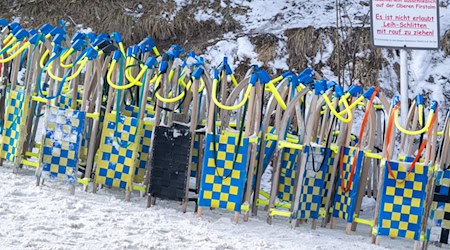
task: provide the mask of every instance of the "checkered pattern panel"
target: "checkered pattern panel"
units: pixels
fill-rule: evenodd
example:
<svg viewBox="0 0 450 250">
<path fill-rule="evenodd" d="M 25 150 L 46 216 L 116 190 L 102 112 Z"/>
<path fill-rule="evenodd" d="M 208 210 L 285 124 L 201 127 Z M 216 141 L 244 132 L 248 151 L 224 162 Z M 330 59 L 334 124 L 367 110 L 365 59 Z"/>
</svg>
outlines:
<svg viewBox="0 0 450 250">
<path fill-rule="evenodd" d="M 262 173 L 264 173 L 267 167 L 268 166 L 273 155 L 277 145 L 276 141 L 272 140 L 266 140 L 265 143 L 265 147 L 263 153 L 264 157 L 263 158 Z M 254 190 L 256 184 L 257 178 L 257 170 L 259 157 L 260 149 L 261 137 L 262 133 L 261 131 L 258 135 L 258 140 L 256 146 L 256 153 L 254 167 L 253 178 L 252 189 Z M 268 133 L 270 133 L 274 134 L 275 132 L 275 128 L 270 126 L 268 128 Z"/>
<path fill-rule="evenodd" d="M 153 125 L 147 124 L 143 124 L 143 130 L 140 130 L 140 138 L 141 136 L 140 144 L 138 147 L 138 164 L 135 170 L 134 182 L 139 183 L 144 182 L 144 177 L 146 170 L 147 161 L 151 144 L 151 139 L 152 135 Z M 124 111 L 122 112 L 125 116 L 137 118 L 139 115 L 139 107 L 134 105 L 124 105 Z M 154 112 L 152 106 L 146 106 L 146 109 L 143 117 L 150 118 L 154 117 Z"/>
<path fill-rule="evenodd" d="M 136 136 L 138 127 L 138 120 L 135 118 L 127 117 L 120 115 L 118 121 L 116 122 L 116 114 L 106 114 L 104 119 L 101 140 L 99 148 L 97 152 L 95 183 L 120 188 L 122 189 L 131 190 L 133 178 L 135 171 L 135 165 L 137 158 L 137 153 L 138 145 Z"/>
<path fill-rule="evenodd" d="M 336 159 L 336 152 L 332 150 L 331 151 L 330 156 L 328 160 L 329 160 L 329 165 L 328 170 L 325 174 L 325 179 L 324 177 L 325 185 L 323 192 L 323 197 L 325 198 L 328 196 L 328 192 L 331 191 L 332 188 L 330 187 L 331 183 L 331 178 L 333 169 L 333 165 L 335 162 L 335 158 L 337 162 L 338 159 Z M 322 206 L 323 208 L 326 204 L 326 199 L 324 199 L 322 201 Z"/>
<path fill-rule="evenodd" d="M 71 107 L 73 99 L 72 97 L 64 96 L 60 96 L 59 101 L 58 101 L 55 103 L 57 107 L 63 108 L 66 109 L 72 108 Z"/>
<path fill-rule="evenodd" d="M 198 165 L 199 150 L 200 136 L 199 134 L 196 134 L 194 138 L 194 143 L 192 151 L 192 156 L 191 173 L 191 177 L 196 177 L 197 173 Z"/>
<path fill-rule="evenodd" d="M 247 137 L 242 139 L 237 155 L 235 151 L 238 143 L 238 135 L 231 134 L 221 135 L 217 135 L 207 134 L 205 141 L 205 151 L 202 169 L 202 177 L 200 186 L 199 201 L 199 206 L 225 209 L 239 212 L 241 208 L 242 200 L 246 178 L 247 151 L 249 142 Z M 214 153 L 214 139 L 217 151 L 216 160 Z"/>
<path fill-rule="evenodd" d="M 324 195 L 327 175 L 332 167 L 334 160 L 332 157 L 332 150 L 324 148 L 319 149 L 314 147 L 310 152 L 310 147 L 306 146 L 304 151 L 308 153 L 306 169 L 303 179 L 303 184 L 302 186 L 300 200 L 297 217 L 303 219 L 317 219 L 319 216 L 319 210 L 323 202 L 325 196 Z"/>
<path fill-rule="evenodd" d="M 295 178 L 295 173 L 297 161 L 299 150 L 290 148 L 284 148 L 282 152 L 281 167 L 281 172 L 279 181 L 278 192 L 278 198 L 282 200 L 291 202 L 292 200 L 293 191 Z"/>
<path fill-rule="evenodd" d="M 134 105 L 125 105 L 124 108 L 123 114 L 127 116 L 132 117 L 138 118 L 139 114 L 139 107 Z M 150 118 L 154 117 L 154 113 L 155 113 L 152 106 L 151 105 L 147 105 L 146 108 L 144 115 L 144 117 L 146 117 Z"/>
<path fill-rule="evenodd" d="M 342 149 L 344 154 L 343 163 L 338 164 L 343 164 L 344 180 L 342 180 L 342 174 L 339 169 L 337 186 L 336 187 L 336 194 L 335 196 L 332 217 L 343 219 L 350 223 L 353 221 L 353 217 L 355 204 L 358 190 L 360 175 L 363 163 L 364 154 L 363 150 L 358 153 L 358 157 L 355 162 L 356 166 L 355 172 L 352 183 L 350 186 L 349 190 L 342 190 L 341 186 L 343 181 L 344 185 L 344 189 L 347 189 L 347 184 L 349 180 L 353 162 L 357 149 L 352 147 L 343 147 Z"/>
<path fill-rule="evenodd" d="M 414 169 L 407 177 L 407 173 L 411 163 L 389 161 L 385 163 L 385 168 L 384 180 L 382 184 L 382 190 L 377 234 L 379 236 L 388 236 L 396 238 L 398 237 L 416 240 L 420 240 L 420 231 L 424 209 L 423 208 L 426 196 L 426 189 L 428 174 L 428 166 L 416 164 Z M 397 182 L 394 178 L 390 176 L 387 165 L 389 163 L 394 176 L 399 180 L 407 179 L 402 183 Z"/>
<path fill-rule="evenodd" d="M 16 162 L 16 157 L 20 154 L 17 150 L 18 146 L 21 126 L 21 123 L 24 122 L 24 112 L 25 94 L 23 89 L 19 90 L 10 90 L 7 94 L 6 102 L 6 106 L 3 129 L 2 134 L 2 144 L 1 157 L 11 162 Z"/>
<path fill-rule="evenodd" d="M 71 94 L 67 94 L 69 95 L 61 95 L 57 100 L 56 98 L 55 105 L 58 107 L 65 109 L 69 109 L 73 108 L 71 107 L 73 100 L 73 95 Z M 81 92 L 77 92 L 77 99 L 80 100 L 82 99 L 82 94 Z M 77 103 L 77 106 L 78 110 L 81 106 L 81 103 Z"/>
<path fill-rule="evenodd" d="M 140 130 L 141 140 L 140 138 L 140 143 L 138 147 L 138 154 L 139 152 L 138 160 L 138 164 L 135 170 L 134 182 L 138 183 L 142 183 L 144 180 L 144 176 L 146 171 L 146 167 L 149 154 L 149 150 L 150 150 L 153 125 L 148 124 L 144 124 L 142 130 Z"/>
<path fill-rule="evenodd" d="M 432 209 L 431 214 L 431 218 L 435 220 L 437 225 L 445 229 L 450 229 L 450 170 L 441 170 L 437 172 L 436 185 L 434 192 Z"/>
<path fill-rule="evenodd" d="M 42 177 L 46 178 L 63 180 L 68 182 L 70 184 L 76 184 L 76 173 L 78 157 L 78 152 L 84 128 L 85 112 L 69 109 L 64 109 L 56 107 L 49 107 L 46 113 L 45 131 L 45 135 L 43 143 L 42 158 L 41 166 L 42 170 Z"/>
</svg>

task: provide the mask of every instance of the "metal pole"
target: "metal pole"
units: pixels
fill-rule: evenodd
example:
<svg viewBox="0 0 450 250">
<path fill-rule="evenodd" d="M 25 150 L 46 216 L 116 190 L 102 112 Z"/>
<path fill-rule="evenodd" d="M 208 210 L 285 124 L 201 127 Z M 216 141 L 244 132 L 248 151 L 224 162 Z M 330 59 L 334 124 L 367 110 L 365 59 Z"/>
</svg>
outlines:
<svg viewBox="0 0 450 250">
<path fill-rule="evenodd" d="M 407 53 L 406 49 L 401 49 L 400 52 L 400 87 L 401 117 L 401 121 L 402 125 L 406 127 L 407 118 L 409 105 L 408 104 L 408 70 L 407 66 L 408 62 L 407 57 Z"/>
</svg>

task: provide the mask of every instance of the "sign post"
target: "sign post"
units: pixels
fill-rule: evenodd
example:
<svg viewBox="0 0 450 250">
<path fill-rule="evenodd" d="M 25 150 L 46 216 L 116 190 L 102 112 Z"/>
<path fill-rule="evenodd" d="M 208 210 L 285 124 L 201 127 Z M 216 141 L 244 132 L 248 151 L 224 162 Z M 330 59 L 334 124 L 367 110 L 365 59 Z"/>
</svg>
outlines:
<svg viewBox="0 0 450 250">
<path fill-rule="evenodd" d="M 383 48 L 395 48 L 400 49 L 400 84 L 401 112 L 402 123 L 405 127 L 408 111 L 408 72 L 407 49 L 426 49 L 430 50 L 439 48 L 439 9 L 438 0 L 371 0 L 371 31 L 372 43 L 374 47 Z"/>
</svg>

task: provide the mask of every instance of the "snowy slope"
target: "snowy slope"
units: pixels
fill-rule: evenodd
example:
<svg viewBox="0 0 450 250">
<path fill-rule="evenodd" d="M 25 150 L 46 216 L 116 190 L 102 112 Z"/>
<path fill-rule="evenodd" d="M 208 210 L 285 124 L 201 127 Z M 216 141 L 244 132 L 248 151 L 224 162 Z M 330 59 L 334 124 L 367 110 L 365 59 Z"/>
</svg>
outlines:
<svg viewBox="0 0 450 250">
<path fill-rule="evenodd" d="M 255 1 L 229 0 L 222 6 L 246 8 L 246 11 L 233 17 L 241 23 L 242 29 L 233 33 L 228 33 L 217 39 L 214 44 L 205 50 L 205 59 L 212 67 L 219 64 L 223 56 L 227 56 L 233 70 L 240 65 L 257 64 L 261 66 L 266 66 L 274 73 L 278 70 L 289 70 L 287 60 L 289 55 L 286 46 L 286 37 L 283 33 L 288 29 L 312 26 L 316 28 L 323 27 L 336 27 L 336 8 L 335 1 L 322 0 L 310 1 L 282 0 L 261 0 Z M 410 50 L 409 55 L 409 98 L 411 99 L 420 94 L 424 95 L 427 101 L 437 100 L 444 112 L 440 112 L 440 121 L 444 117 L 446 109 L 450 107 L 450 95 L 446 94 L 450 84 L 450 57 L 442 51 Z M 340 18 L 341 26 L 362 27 L 370 27 L 370 12 L 369 1 L 353 0 L 341 1 L 340 14 L 342 18 Z M 251 42 L 243 43 L 241 41 L 260 34 L 271 34 L 276 36 L 279 40 L 276 57 L 266 65 L 258 61 L 258 56 Z M 393 58 L 387 56 L 387 49 L 383 51 L 388 64 L 384 66 L 379 75 L 380 87 L 391 94 L 399 95 L 399 80 L 394 69 L 400 58 L 394 54 Z M 450 28 L 450 7 L 439 7 L 441 38 Z M 333 50 L 333 44 L 330 40 L 324 52 L 316 55 L 310 66 L 314 67 L 320 62 L 325 63 Z M 337 74 L 331 71 L 330 66 L 325 66 L 321 70 L 325 79 L 337 81 Z M 177 0 L 177 2 L 189 2 L 189 0 Z M 237 51 L 249 51 L 243 55 Z"/>
</svg>

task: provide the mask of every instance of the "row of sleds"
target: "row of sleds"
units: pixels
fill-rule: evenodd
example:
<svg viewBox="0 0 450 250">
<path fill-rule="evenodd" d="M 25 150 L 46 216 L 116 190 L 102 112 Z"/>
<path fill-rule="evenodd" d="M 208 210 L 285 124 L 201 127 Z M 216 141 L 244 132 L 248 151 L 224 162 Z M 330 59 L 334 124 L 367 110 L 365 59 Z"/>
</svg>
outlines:
<svg viewBox="0 0 450 250">
<path fill-rule="evenodd" d="M 425 102 L 423 96 L 416 96 L 409 108 L 407 121 L 404 125 L 399 122 L 400 102 L 397 96 L 390 103 L 377 88 L 364 89 L 357 84 L 345 87 L 323 79 L 310 68 L 298 74 L 287 72 L 274 78 L 258 66 L 251 66 L 241 81 L 237 80 L 226 58 L 210 72 L 201 58 L 174 45 L 161 55 L 152 39 L 148 38 L 136 45 L 125 47 L 118 33 L 85 34 L 77 33 L 70 38 L 63 27 L 56 27 L 46 24 L 36 30 L 0 19 L 0 71 L 2 78 L 0 113 L 2 118 L 1 160 L 12 163 L 12 171 L 17 172 L 25 166 L 36 168 L 37 185 L 50 185 L 54 180 L 67 183 L 72 194 L 79 185 L 92 192 L 104 187 L 124 189 L 126 201 L 135 193 L 148 196 L 148 206 L 155 205 L 156 199 L 179 200 L 185 213 L 190 201 L 194 201 L 197 214 L 201 216 L 205 208 L 217 208 L 233 211 L 235 222 L 242 215 L 245 222 L 249 216 L 263 213 L 271 224 L 274 217 L 285 217 L 294 227 L 305 224 L 335 227 L 338 220 L 345 220 L 347 233 L 357 229 L 358 223 L 372 227 L 373 242 L 379 243 L 381 235 L 415 240 L 415 248 L 427 248 L 432 225 L 442 227 L 440 243 L 447 243 L 450 226 L 450 172 L 447 168 L 448 164 L 450 130 L 447 115 L 441 124 L 438 120 L 438 105 L 436 101 Z M 375 198 L 376 206 L 372 219 L 359 218 L 363 197 Z M 270 190 L 261 189 L 263 174 L 270 174 Z"/>
</svg>

